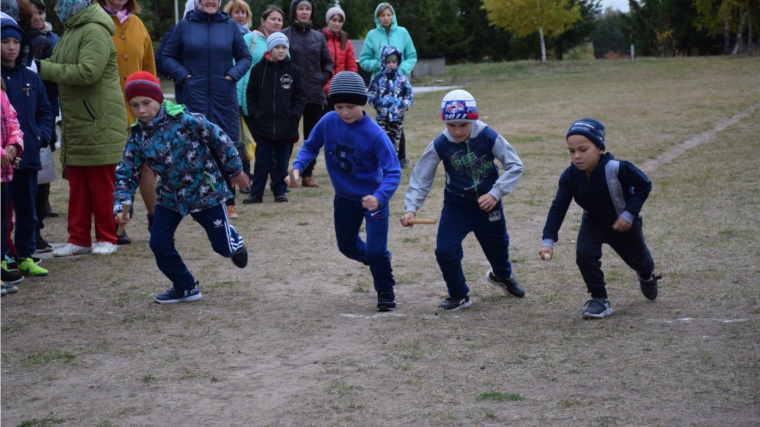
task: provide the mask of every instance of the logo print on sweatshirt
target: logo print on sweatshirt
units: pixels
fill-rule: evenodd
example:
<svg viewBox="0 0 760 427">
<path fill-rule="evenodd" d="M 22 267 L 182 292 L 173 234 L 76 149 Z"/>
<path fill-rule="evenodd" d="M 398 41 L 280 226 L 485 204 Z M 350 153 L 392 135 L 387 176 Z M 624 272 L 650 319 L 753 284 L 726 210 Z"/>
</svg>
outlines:
<svg viewBox="0 0 760 427">
<path fill-rule="evenodd" d="M 293 82 L 293 80 L 291 76 L 287 74 L 281 75 L 280 82 L 283 89 L 290 89 Z"/>
</svg>

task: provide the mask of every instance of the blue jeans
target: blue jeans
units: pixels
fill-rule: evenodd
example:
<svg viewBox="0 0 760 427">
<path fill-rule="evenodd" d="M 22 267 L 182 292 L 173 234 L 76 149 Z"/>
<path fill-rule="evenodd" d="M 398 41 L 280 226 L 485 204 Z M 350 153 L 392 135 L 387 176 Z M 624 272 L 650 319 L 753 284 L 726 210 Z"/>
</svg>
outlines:
<svg viewBox="0 0 760 427">
<path fill-rule="evenodd" d="M 654 270 L 654 262 L 650 252 L 645 242 L 642 230 L 643 222 L 642 217 L 636 218 L 630 229 L 625 232 L 617 232 L 610 226 L 602 223 L 584 213 L 583 215 L 576 246 L 576 262 L 578 266 L 592 298 L 607 298 L 606 284 L 603 271 L 601 270 L 602 244 L 606 243 L 620 256 L 622 260 L 642 277 L 649 277 Z"/>
<path fill-rule="evenodd" d="M 257 138 L 257 143 L 253 177 L 251 184 L 251 196 L 263 197 L 268 174 L 269 174 L 272 153 L 274 153 L 275 167 L 273 182 L 273 191 L 276 196 L 284 194 L 287 187 L 284 180 L 287 175 L 287 171 L 291 153 L 291 145 L 290 140 L 275 140 L 263 138 Z"/>
<path fill-rule="evenodd" d="M 509 258 L 509 240 L 501 200 L 491 212 L 482 211 L 477 202 L 445 191 L 444 198 L 444 206 L 442 210 L 437 237 L 436 258 L 451 297 L 462 297 L 468 295 L 470 290 L 466 283 L 461 263 L 463 256 L 462 241 L 470 232 L 474 232 L 492 268 L 494 274 L 500 279 L 509 279 L 512 273 L 512 268 Z"/>
<path fill-rule="evenodd" d="M 393 277 L 390 257 L 390 253 L 387 249 L 389 207 L 381 206 L 378 210 L 371 212 L 363 208 L 361 201 L 353 201 L 335 196 L 334 201 L 334 224 L 337 242 L 340 252 L 349 258 L 369 266 L 374 280 L 374 287 L 377 292 L 393 292 L 395 281 Z M 367 242 L 363 241 L 359 234 L 361 226 L 366 219 Z"/>
<path fill-rule="evenodd" d="M 174 234 L 184 216 L 157 203 L 155 210 L 150 239 L 150 246 L 155 256 L 158 268 L 169 278 L 175 288 L 182 291 L 193 289 L 196 281 L 185 265 L 177 251 L 174 242 Z M 214 251 L 220 255 L 230 258 L 239 248 L 243 247 L 243 239 L 229 222 L 225 206 L 220 205 L 190 214 L 205 230 Z"/>
</svg>

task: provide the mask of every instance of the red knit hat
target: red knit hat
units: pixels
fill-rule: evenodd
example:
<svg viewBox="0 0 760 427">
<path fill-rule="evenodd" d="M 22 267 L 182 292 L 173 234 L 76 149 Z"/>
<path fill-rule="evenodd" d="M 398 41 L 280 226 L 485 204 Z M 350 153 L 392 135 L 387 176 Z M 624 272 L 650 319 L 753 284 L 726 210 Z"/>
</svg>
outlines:
<svg viewBox="0 0 760 427">
<path fill-rule="evenodd" d="M 155 100 L 160 103 L 162 103 L 164 99 L 159 80 L 153 75 L 144 71 L 140 71 L 132 74 L 127 78 L 125 86 L 125 96 L 128 101 L 137 96 L 144 96 Z"/>
</svg>

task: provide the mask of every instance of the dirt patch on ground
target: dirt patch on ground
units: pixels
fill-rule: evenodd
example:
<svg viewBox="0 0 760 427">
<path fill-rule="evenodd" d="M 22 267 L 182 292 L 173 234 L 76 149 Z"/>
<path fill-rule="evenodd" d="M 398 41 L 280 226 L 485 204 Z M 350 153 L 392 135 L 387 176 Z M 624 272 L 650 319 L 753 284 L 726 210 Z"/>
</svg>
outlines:
<svg viewBox="0 0 760 427">
<path fill-rule="evenodd" d="M 242 271 L 212 252 L 202 229 L 187 218 L 177 232 L 178 249 L 201 284 L 204 299 L 192 304 L 158 306 L 151 296 L 168 288 L 148 248 L 143 206 L 136 201 L 136 220 L 129 230 L 134 242 L 110 257 L 45 260 L 50 277 L 23 281 L 20 292 L 2 299 L 2 424 L 10 426 L 262 426 L 391 425 L 754 426 L 760 424 L 760 308 L 759 181 L 756 160 L 760 130 L 760 59 L 703 58 L 581 67 L 577 73 L 553 73 L 494 84 L 470 85 L 485 121 L 508 137 L 527 167 L 515 193 L 504 198 L 515 272 L 529 293 L 524 300 L 509 299 L 484 281 L 488 264 L 473 236 L 466 238 L 464 266 L 475 304 L 454 314 L 435 311 L 446 290 L 434 257 L 436 226 L 419 226 L 407 231 L 392 221 L 389 235 L 399 306 L 395 313 L 377 314 L 369 269 L 344 258 L 336 249 L 332 221 L 332 193 L 322 162 L 314 174 L 322 188 L 293 190 L 289 204 L 275 204 L 269 194 L 262 205 L 243 205 L 236 224 L 251 249 L 251 265 Z M 587 296 L 574 260 L 574 242 L 580 219 L 577 211 L 568 214 L 552 262 L 538 261 L 541 232 L 560 172 L 568 163 L 562 135 L 573 118 L 599 117 L 608 129 L 608 147 L 616 156 L 644 166 L 656 186 L 643 212 L 647 239 L 664 278 L 657 302 L 646 301 L 637 288 L 634 274 L 611 250 L 605 250 L 604 267 L 615 314 L 601 321 L 584 321 L 579 314 Z M 414 161 L 442 127 L 436 113 L 442 93 L 416 96 L 413 115 L 407 123 L 410 158 Z M 51 242 L 65 240 L 66 182 L 55 182 L 53 203 L 63 217 L 46 222 L 45 235 Z M 420 216 L 438 217 L 442 201 L 442 170 Z M 392 201 L 391 217 L 400 217 L 410 170 L 405 170 L 401 188 Z M 581 81 L 595 81 L 603 90 L 589 96 L 577 87 Z M 719 128 L 688 151 L 678 144 Z"/>
</svg>

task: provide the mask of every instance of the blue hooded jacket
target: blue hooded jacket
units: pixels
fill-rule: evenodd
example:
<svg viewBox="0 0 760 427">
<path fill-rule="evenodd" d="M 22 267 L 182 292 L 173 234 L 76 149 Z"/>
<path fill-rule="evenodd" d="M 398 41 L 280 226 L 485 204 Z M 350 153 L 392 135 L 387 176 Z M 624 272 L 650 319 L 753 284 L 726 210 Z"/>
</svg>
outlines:
<svg viewBox="0 0 760 427">
<path fill-rule="evenodd" d="M 24 31 L 11 19 L 3 18 L 0 23 L 3 28 L 12 27 L 18 30 L 21 36 L 20 54 L 13 67 L 2 65 L 2 78 L 6 86 L 6 93 L 11 103 L 17 112 L 20 127 L 24 134 L 24 152 L 18 169 L 25 170 L 41 170 L 40 149 L 50 141 L 52 130 L 53 117 L 47 96 L 45 87 L 40 77 L 34 72 L 26 68 L 31 65 L 33 58 L 28 50 L 29 42 Z"/>
<path fill-rule="evenodd" d="M 396 48 L 392 46 L 384 46 L 381 57 L 382 72 L 374 77 L 370 83 L 368 94 L 368 103 L 377 110 L 377 114 L 376 119 L 382 121 L 398 122 L 404 120 L 404 113 L 409 110 L 413 102 L 413 90 L 406 76 L 401 74 L 398 68 L 391 70 L 387 69 L 386 62 L 387 57 L 393 53 L 398 55 L 398 65 L 402 63 L 402 53 Z"/>
<path fill-rule="evenodd" d="M 191 10 L 175 27 L 163 51 L 162 64 L 166 76 L 183 89 L 179 93 L 183 95 L 176 101 L 186 105 L 189 111 L 203 114 L 210 121 L 217 124 L 233 141 L 239 141 L 239 116 L 236 83 L 251 66 L 251 55 L 238 26 L 227 14 L 220 12 L 210 15 L 200 10 Z M 227 80 L 224 75 L 230 75 L 234 81 Z"/>
</svg>

